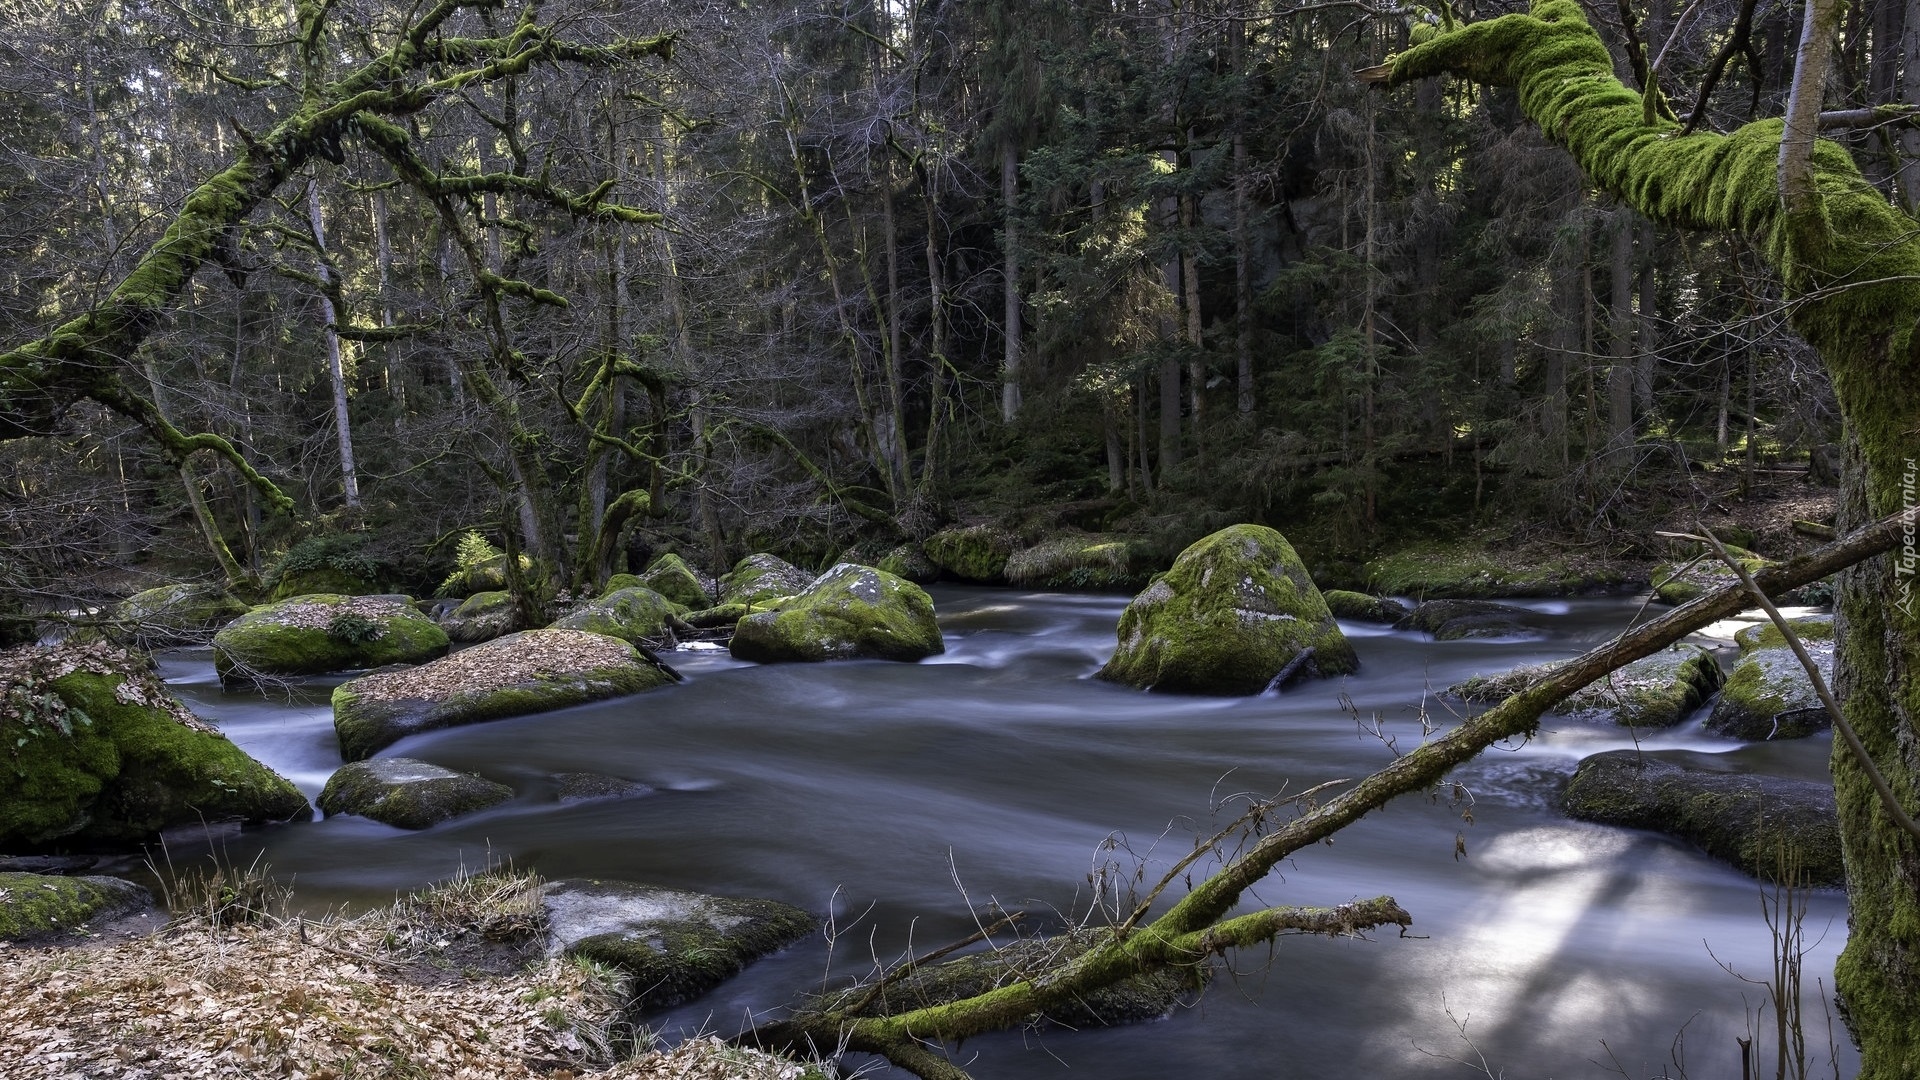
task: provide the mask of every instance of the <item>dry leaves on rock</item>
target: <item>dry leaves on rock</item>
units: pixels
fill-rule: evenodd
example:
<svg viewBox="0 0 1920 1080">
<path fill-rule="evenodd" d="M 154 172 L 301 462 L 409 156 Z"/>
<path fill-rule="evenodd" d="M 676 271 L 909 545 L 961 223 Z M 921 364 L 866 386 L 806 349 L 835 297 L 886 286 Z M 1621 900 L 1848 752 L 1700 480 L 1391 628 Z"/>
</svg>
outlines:
<svg viewBox="0 0 1920 1080">
<path fill-rule="evenodd" d="M 349 684 L 354 695 L 373 701 L 441 697 L 463 692 L 489 692 L 548 678 L 595 675 L 610 668 L 628 667 L 642 662 L 636 652 L 624 642 L 603 635 L 574 630 L 540 629 L 527 631 L 470 648 L 415 668 L 366 676 Z"/>
</svg>

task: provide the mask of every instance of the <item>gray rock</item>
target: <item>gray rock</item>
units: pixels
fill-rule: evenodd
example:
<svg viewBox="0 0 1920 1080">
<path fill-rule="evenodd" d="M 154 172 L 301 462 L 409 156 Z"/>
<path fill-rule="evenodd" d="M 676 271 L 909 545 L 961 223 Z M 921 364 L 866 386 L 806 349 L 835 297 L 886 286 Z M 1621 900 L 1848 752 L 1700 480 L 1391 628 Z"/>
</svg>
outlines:
<svg viewBox="0 0 1920 1080">
<path fill-rule="evenodd" d="M 351 814 L 405 829 L 424 829 L 461 815 L 491 807 L 513 796 L 512 788 L 476 775 L 458 772 L 415 759 L 395 757 L 355 762 L 343 766 L 330 777 L 318 800 L 319 808 L 329 815 Z"/>
<path fill-rule="evenodd" d="M 584 957 L 619 968 L 631 976 L 637 994 L 634 1006 L 641 1011 L 662 1008 L 697 997 L 743 969 L 745 965 L 794 941 L 813 930 L 817 921 L 804 910 L 773 900 L 726 898 L 617 881 L 559 880 L 547 885 L 543 898 L 549 926 L 549 953 Z"/>
<path fill-rule="evenodd" d="M 1582 820 L 1661 832 L 1690 842 L 1748 874 L 1765 879 L 1775 879 L 1783 851 L 1797 860 L 1805 880 L 1814 885 L 1844 884 L 1835 796 L 1832 784 L 1756 774 L 1737 774 L 1689 767 L 1650 753 L 1622 750 L 1593 755 L 1582 761 L 1562 794 L 1562 808 L 1571 816 Z"/>
<path fill-rule="evenodd" d="M 1740 739 L 1757 740 L 1802 738 L 1829 727 L 1831 721 L 1807 673 L 1791 649 L 1784 646 L 1752 649 L 1735 664 L 1707 723 L 1708 731 Z M 1809 654 L 1831 688 L 1835 645 L 1830 640 L 1805 642 Z"/>
<path fill-rule="evenodd" d="M 558 783 L 557 800 L 564 804 L 635 797 L 651 794 L 654 789 L 643 783 L 597 773 L 575 772 L 558 774 L 554 777 Z"/>
</svg>

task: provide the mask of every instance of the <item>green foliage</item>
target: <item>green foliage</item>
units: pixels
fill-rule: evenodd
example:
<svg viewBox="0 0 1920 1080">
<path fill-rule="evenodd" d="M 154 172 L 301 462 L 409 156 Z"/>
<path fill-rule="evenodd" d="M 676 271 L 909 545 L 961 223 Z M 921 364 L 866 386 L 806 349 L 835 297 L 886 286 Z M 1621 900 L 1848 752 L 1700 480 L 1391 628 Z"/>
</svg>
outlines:
<svg viewBox="0 0 1920 1080">
<path fill-rule="evenodd" d="M 379 623 L 358 614 L 347 612 L 335 616 L 329 621 L 326 631 L 327 635 L 339 641 L 351 644 L 360 644 L 376 640 L 384 633 L 384 629 Z"/>
<path fill-rule="evenodd" d="M 293 575 L 325 570 L 330 570 L 371 581 L 378 579 L 382 568 L 380 562 L 365 552 L 368 537 L 362 534 L 336 534 L 309 535 L 292 546 L 275 567 L 272 576 L 276 579 L 284 579 Z"/>
</svg>

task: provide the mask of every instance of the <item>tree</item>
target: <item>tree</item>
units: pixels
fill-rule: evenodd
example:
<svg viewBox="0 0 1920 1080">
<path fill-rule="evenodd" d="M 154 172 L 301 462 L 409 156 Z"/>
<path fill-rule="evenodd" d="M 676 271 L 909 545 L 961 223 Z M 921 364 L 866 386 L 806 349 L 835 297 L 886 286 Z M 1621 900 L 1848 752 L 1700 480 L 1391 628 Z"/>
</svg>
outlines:
<svg viewBox="0 0 1920 1080">
<path fill-rule="evenodd" d="M 1793 325 L 1823 356 L 1848 424 L 1850 478 L 1843 497 L 1842 522 L 1853 525 L 1912 506 L 1920 443 L 1920 397 L 1903 389 L 1920 374 L 1915 320 L 1920 317 L 1920 228 L 1870 185 L 1841 146 L 1816 139 L 1826 55 L 1842 6 L 1834 0 L 1810 0 L 1786 119 L 1757 120 L 1728 134 L 1688 133 L 1615 78 L 1607 48 L 1572 0 L 1540 0 L 1529 14 L 1513 14 L 1440 34 L 1361 76 L 1390 87 L 1441 73 L 1518 90 L 1521 107 L 1548 135 L 1572 151 L 1594 185 L 1663 225 L 1741 234 L 1754 243 L 1781 278 Z M 1901 825 L 1920 799 L 1920 620 L 1910 551 L 1850 569 L 1841 579 L 1837 684 L 1865 756 L 1836 739 L 1832 760 L 1849 882 L 1851 935 L 1835 974 L 1846 1017 L 1862 1048 L 1864 1078 L 1920 1075 L 1920 911 L 1920 839 Z"/>
</svg>

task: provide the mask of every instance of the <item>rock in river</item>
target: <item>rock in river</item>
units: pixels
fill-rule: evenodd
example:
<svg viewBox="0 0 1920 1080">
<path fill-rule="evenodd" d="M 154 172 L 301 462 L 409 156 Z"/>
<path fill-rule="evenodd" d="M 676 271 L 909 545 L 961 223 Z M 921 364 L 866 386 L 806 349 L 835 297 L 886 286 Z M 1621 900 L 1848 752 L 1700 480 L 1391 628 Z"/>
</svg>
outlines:
<svg viewBox="0 0 1920 1080">
<path fill-rule="evenodd" d="M 555 622 L 554 628 L 587 631 L 622 639 L 632 644 L 650 647 L 661 647 L 674 643 L 677 634 L 691 634 L 694 629 L 680 618 L 687 611 L 684 607 L 645 587 L 631 587 L 616 590 L 586 604 Z"/>
<path fill-rule="evenodd" d="M 213 638 L 215 667 L 223 681 L 253 675 L 294 676 L 372 668 L 399 663 L 418 663 L 445 655 L 451 645 L 445 631 L 414 608 L 407 597 L 395 595 L 357 596 L 314 594 L 257 607 L 218 632 Z"/>
<path fill-rule="evenodd" d="M 341 684 L 331 699 L 343 759 L 361 760 L 408 735 L 424 731 L 549 710 L 642 692 L 678 680 L 675 673 L 619 639 L 577 630 L 545 629 L 512 634 L 415 668 L 375 673 Z"/>
<path fill-rule="evenodd" d="M 1550 710 L 1559 715 L 1602 716 L 1624 726 L 1669 727 L 1682 722 L 1722 684 L 1721 668 L 1711 654 L 1695 646 L 1683 644 L 1633 662 L 1575 692 Z M 1449 692 L 1469 701 L 1497 702 L 1522 690 L 1549 674 L 1563 662 L 1519 667 L 1496 675 L 1474 677 L 1449 687 Z"/>
<path fill-rule="evenodd" d="M 1257 525 L 1237 525 L 1205 537 L 1182 552 L 1169 570 L 1159 575 L 1128 605 L 1118 625 L 1118 648 L 1098 676 L 1144 689 L 1236 695 L 1259 694 L 1307 649 L 1314 649 L 1311 660 L 1321 674 L 1347 674 L 1357 669 L 1357 658 L 1291 545 L 1277 531 Z"/>
<path fill-rule="evenodd" d="M 748 963 L 802 937 L 813 929 L 817 921 L 803 910 L 773 900 L 725 898 L 617 881 L 560 880 L 548 884 L 543 895 L 550 935 L 549 952 L 589 958 L 627 972 L 636 991 L 635 1007 L 641 1011 L 662 1008 L 696 997 L 740 971 Z"/>
<path fill-rule="evenodd" d="M 136 844 L 169 827 L 230 819 L 276 821 L 311 816 L 311 806 L 291 783 L 252 759 L 169 694 L 145 664 L 105 644 L 30 646 L 0 652 L 0 745 L 12 752 L 0 757 L 0 850 L 60 845 L 107 846 Z"/>
<path fill-rule="evenodd" d="M 1829 727 L 1832 723 L 1807 674 L 1777 628 L 1769 623 L 1743 630 L 1735 637 L 1742 651 L 1706 725 L 1709 731 L 1745 740 L 1802 738 Z M 1830 617 L 1793 620 L 1790 624 L 1831 688 L 1834 657 L 1834 625 Z"/>
<path fill-rule="evenodd" d="M 317 801 L 321 810 L 330 815 L 353 814 L 405 829 L 417 830 L 500 803 L 514 795 L 511 788 L 476 775 L 458 772 L 415 759 L 392 757 L 348 763 L 331 775 Z"/>
<path fill-rule="evenodd" d="M 757 605 L 780 598 L 796 595 L 813 583 L 814 576 L 773 555 L 762 553 L 747 556 L 739 561 L 732 570 L 720 579 L 717 606 L 740 604 Z"/>
<path fill-rule="evenodd" d="M 778 610 L 747 615 L 736 625 L 730 648 L 736 658 L 762 662 L 872 658 L 913 661 L 945 650 L 931 599 L 918 585 L 871 567 L 842 562 Z"/>
<path fill-rule="evenodd" d="M 1621 749 L 1583 759 L 1562 794 L 1563 809 L 1572 817 L 1593 822 L 1653 830 L 1686 840 L 1751 875 L 1772 879 L 1784 851 L 1796 859 L 1809 884 L 1838 885 L 1844 882 L 1835 796 L 1832 784 L 1755 774 L 1739 774 L 1689 767 L 1649 753 Z"/>
</svg>

